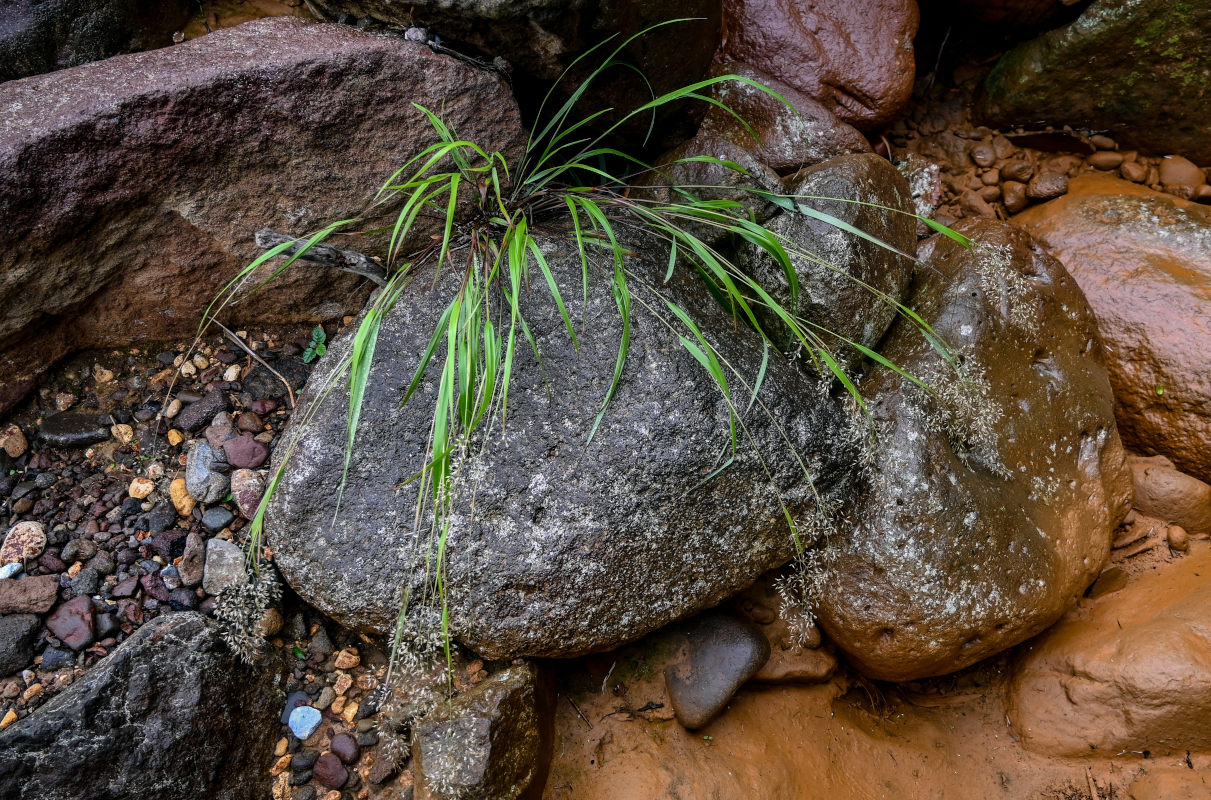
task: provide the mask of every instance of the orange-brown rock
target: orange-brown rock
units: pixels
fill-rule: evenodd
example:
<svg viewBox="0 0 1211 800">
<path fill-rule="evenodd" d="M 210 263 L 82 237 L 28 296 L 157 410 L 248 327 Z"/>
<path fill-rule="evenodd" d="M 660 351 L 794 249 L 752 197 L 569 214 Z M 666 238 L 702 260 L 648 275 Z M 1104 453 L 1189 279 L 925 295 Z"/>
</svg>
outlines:
<svg viewBox="0 0 1211 800">
<path fill-rule="evenodd" d="M 1148 454 L 1162 454 L 1172 459 L 1179 469 L 1211 482 L 1211 302 L 1211 209 L 1104 175 L 1087 173 L 1074 179 L 1066 196 L 1018 214 L 1013 220 L 1034 235 L 1073 275 L 1094 309 L 1106 348 L 1119 426 L 1125 445 Z"/>
<path fill-rule="evenodd" d="M 976 243 L 972 250 L 940 235 L 922 244 L 914 291 L 906 301 L 954 351 L 963 368 L 957 375 L 913 325 L 902 318 L 882 342 L 882 355 L 932 386 L 928 393 L 891 369 L 877 369 L 860 385 L 874 422 L 869 483 L 847 512 L 853 524 L 837 536 L 817 612 L 822 629 L 867 675 L 886 680 L 906 680 L 952 672 L 1031 637 L 1055 622 L 1099 573 L 1108 556 L 1111 533 L 1129 508 L 1130 476 L 1114 422 L 1111 394 L 1093 314 L 1073 279 L 1018 227 L 990 220 L 969 220 L 958 228 Z"/>
<path fill-rule="evenodd" d="M 50 363 L 76 349 L 116 346 L 193 334 L 208 303 L 259 252 L 252 237 L 263 226 L 300 236 L 331 221 L 361 214 L 383 180 L 436 135 L 423 115 L 400 97 L 440 110 L 456 130 L 491 150 L 509 150 L 521 137 L 518 110 L 503 80 L 411 41 L 368 34 L 343 25 L 307 25 L 292 17 L 256 21 L 166 49 L 118 57 L 0 85 L 0 410 L 12 406 Z M 236 320 L 272 323 L 328 318 L 359 308 L 369 286 L 363 278 L 319 267 L 301 265 L 235 309 Z"/>
<path fill-rule="evenodd" d="M 1172 462 L 1163 456 L 1147 457 L 1133 457 L 1129 459 L 1132 470 L 1135 496 L 1134 505 L 1145 514 L 1182 527 L 1188 534 L 1211 534 L 1211 485 L 1175 469 Z"/>
<path fill-rule="evenodd" d="M 1150 770 L 1130 785 L 1128 792 L 1128 800 L 1206 800 L 1211 797 L 1211 778 L 1206 771 L 1194 771 L 1187 767 L 1164 767 Z"/>
<path fill-rule="evenodd" d="M 818 100 L 845 121 L 864 129 L 876 128 L 893 120 L 910 98 L 915 71 L 912 42 L 920 18 L 915 0 L 829 0 L 820 3 L 807 0 L 724 0 L 724 35 L 719 54 L 726 59 L 745 63 Z"/>
<path fill-rule="evenodd" d="M 1029 748 L 1052 756 L 1112 756 L 1123 751 L 1148 752 L 1158 755 L 1211 750 L 1211 629 L 1211 549 L 1204 545 L 1173 565 L 1141 576 L 1123 590 L 1092 600 L 1027 648 L 1008 695 L 1008 710 L 1014 729 Z"/>
</svg>

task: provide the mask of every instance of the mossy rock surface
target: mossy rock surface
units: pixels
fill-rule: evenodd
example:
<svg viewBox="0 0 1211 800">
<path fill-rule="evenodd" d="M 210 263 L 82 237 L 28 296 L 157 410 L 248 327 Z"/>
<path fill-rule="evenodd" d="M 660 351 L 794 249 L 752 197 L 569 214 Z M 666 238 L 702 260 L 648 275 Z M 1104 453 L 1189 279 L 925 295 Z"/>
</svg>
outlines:
<svg viewBox="0 0 1211 800">
<path fill-rule="evenodd" d="M 1097 0 L 1073 23 L 1049 32 L 1008 52 L 988 75 L 976 114 L 993 127 L 1063 125 L 1109 131 L 1122 145 L 1157 154 L 1179 153 L 1203 165 L 1211 163 L 1211 18 L 1211 3 L 1204 0 Z"/>
</svg>

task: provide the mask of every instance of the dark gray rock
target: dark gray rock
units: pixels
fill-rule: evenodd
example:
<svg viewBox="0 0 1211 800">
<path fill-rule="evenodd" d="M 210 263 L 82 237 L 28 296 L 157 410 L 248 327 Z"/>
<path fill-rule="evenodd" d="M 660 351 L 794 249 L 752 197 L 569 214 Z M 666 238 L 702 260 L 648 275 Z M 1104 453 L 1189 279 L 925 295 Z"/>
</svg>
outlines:
<svg viewBox="0 0 1211 800">
<path fill-rule="evenodd" d="M 481 797 L 496 800 L 520 800 L 541 797 L 550 763 L 553 741 L 553 688 L 535 665 L 528 663 L 504 669 L 428 714 L 413 727 L 412 743 L 416 783 L 422 796 L 440 800 L 462 797 Z"/>
<path fill-rule="evenodd" d="M 172 34 L 184 26 L 192 13 L 187 0 L 5 0 L 0 21 L 0 82 L 88 63 L 119 54 L 170 46 L 172 42 Z"/>
<path fill-rule="evenodd" d="M 230 482 L 229 476 L 218 470 L 224 464 L 216 453 L 206 441 L 199 439 L 191 443 L 187 456 L 185 480 L 188 493 L 196 500 L 202 503 L 214 503 L 223 499 L 228 493 Z"/>
<path fill-rule="evenodd" d="M 0 734 L 0 793 L 6 798 L 50 800 L 112 800 L 116 798 L 162 798 L 166 800 L 195 800 L 198 796 L 226 800 L 270 796 L 270 780 L 265 765 L 272 762 L 274 743 L 280 734 L 275 712 L 284 700 L 280 685 L 282 662 L 267 659 L 250 667 L 235 659 L 221 640 L 218 625 L 193 612 L 166 614 L 144 625 L 110 655 L 35 712 Z"/>
<path fill-rule="evenodd" d="M 487 657 L 568 656 L 616 646 L 719 602 L 795 552 L 778 496 L 797 520 L 808 520 L 818 498 L 835 503 L 852 457 L 849 417 L 803 372 L 775 355 L 768 365 L 760 395 L 767 409 L 747 415 L 734 462 L 713 480 L 701 482 L 720 463 L 728 438 L 728 408 L 718 388 L 668 327 L 639 302 L 633 306 L 631 348 L 617 392 L 592 442 L 585 442 L 613 373 L 622 325 L 603 270 L 592 270 L 588 309 L 582 309 L 580 260 L 571 246 L 550 244 L 545 251 L 573 319 L 586 319 L 576 353 L 550 297 L 523 293 L 520 307 L 543 353 L 545 378 L 528 347 L 519 347 L 515 360 L 508 428 L 471 447 L 475 457 L 461 463 L 445 557 L 452 629 L 458 640 Z M 344 452 L 346 401 L 332 392 L 308 426 L 294 428 L 298 449 L 270 505 L 268 534 L 279 570 L 305 600 L 349 627 L 387 631 L 395 624 L 402 584 L 424 574 L 425 540 L 412 534 L 417 482 L 411 480 L 425 453 L 436 384 L 429 379 L 402 410 L 399 402 L 453 286 L 419 281 L 382 324 L 340 515 L 334 514 Z M 752 386 L 763 357 L 759 336 L 734 324 L 696 275 L 678 271 L 665 291 L 697 319 L 721 354 Z M 351 346 L 349 335 L 336 338 L 308 387 L 320 386 Z M 666 268 L 667 256 L 630 261 L 634 280 L 659 285 Z M 741 409 L 750 401 L 741 379 L 731 376 L 732 402 Z M 314 401 L 309 387 L 300 406 Z"/>
<path fill-rule="evenodd" d="M 789 253 L 798 279 L 799 292 L 796 303 L 791 302 L 790 283 L 781 265 L 756 245 L 746 244 L 737 260 L 785 309 L 872 350 L 897 314 L 896 302 L 901 301 L 912 274 L 913 260 L 805 214 L 783 211 L 764 225 L 794 245 Z M 803 198 L 795 202 L 837 218 L 907 254 L 916 253 L 916 222 L 909 184 L 886 159 L 872 154 L 844 155 L 805 169 L 789 181 L 788 193 Z M 798 349 L 792 333 L 771 311 L 758 312 L 767 334 L 786 351 Z M 859 351 L 826 335 L 822 337 L 842 365 L 852 366 L 864 358 Z M 858 203 L 876 204 L 903 212 L 894 213 Z M 840 198 L 835 201 L 809 198 Z M 808 327 L 806 334 L 819 333 Z"/>
<path fill-rule="evenodd" d="M 191 432 L 195 432 L 208 425 L 215 415 L 228 409 L 229 405 L 226 397 L 223 392 L 216 390 L 211 390 L 199 400 L 184 406 L 174 419 L 173 423 L 175 427 Z"/>
<path fill-rule="evenodd" d="M 32 662 L 34 654 L 34 641 L 41 625 L 40 618 L 33 614 L 5 614 L 0 617 L 0 676 L 8 676 L 25 668 Z"/>
<path fill-rule="evenodd" d="M 679 722 L 689 730 L 704 727 L 722 711 L 738 688 L 758 672 L 770 656 L 770 643 L 765 634 L 752 622 L 721 611 L 709 611 L 697 617 L 687 625 L 685 632 L 688 643 L 688 663 L 668 666 L 665 672 L 665 679 L 673 709 Z"/>
<path fill-rule="evenodd" d="M 861 384 L 876 430 L 866 459 L 869 480 L 848 513 L 853 525 L 830 540 L 818 613 L 821 626 L 858 667 L 878 679 L 907 680 L 952 672 L 1031 637 L 1056 621 L 1098 575 L 1108 556 L 1113 531 L 1130 506 L 1131 478 L 1114 421 L 1112 395 L 1094 315 L 1072 277 L 1022 230 L 1006 223 L 978 219 L 958 227 L 977 244 L 972 251 L 940 235 L 922 246 L 922 259 L 909 305 L 952 347 L 963 370 L 958 376 L 911 324 L 901 319 L 887 336 L 881 353 L 933 387 L 929 394 L 890 369 L 877 369 Z"/>
<path fill-rule="evenodd" d="M 76 657 L 76 655 L 72 650 L 65 648 L 60 648 L 48 647 L 43 653 L 40 668 L 46 671 L 51 671 L 74 665 Z"/>
<path fill-rule="evenodd" d="M 201 521 L 203 526 L 208 530 L 212 532 L 216 532 L 220 531 L 234 520 L 234 514 L 229 510 L 222 506 L 213 506 L 204 513 Z"/>
<path fill-rule="evenodd" d="M 39 428 L 37 436 L 52 446 L 70 448 L 83 447 L 108 440 L 110 436 L 110 422 L 108 416 L 79 412 L 63 412 L 44 419 Z"/>
</svg>

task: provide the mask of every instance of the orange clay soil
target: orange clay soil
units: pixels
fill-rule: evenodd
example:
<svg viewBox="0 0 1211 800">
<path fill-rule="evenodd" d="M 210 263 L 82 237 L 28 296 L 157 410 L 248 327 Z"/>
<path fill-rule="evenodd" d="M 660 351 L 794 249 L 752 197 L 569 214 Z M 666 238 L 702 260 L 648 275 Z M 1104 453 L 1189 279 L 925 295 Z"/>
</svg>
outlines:
<svg viewBox="0 0 1211 800">
<path fill-rule="evenodd" d="M 979 800 L 985 798 L 1067 800 L 1124 800 L 1134 797 L 1128 787 L 1143 775 L 1207 776 L 1211 771 L 1211 754 L 1148 758 L 1141 754 L 1075 759 L 1050 757 L 1025 750 L 1008 724 L 1003 698 L 1015 655 L 1011 652 L 953 676 L 901 685 L 867 683 L 849 670 L 825 685 L 744 686 L 721 716 L 702 731 L 686 732 L 672 718 L 662 676 L 664 665 L 677 656 L 678 639 L 670 632 L 660 632 L 613 653 L 568 662 L 560 681 L 554 761 L 544 797 L 550 800 L 863 800 Z M 1159 800 L 1164 796 L 1145 791 L 1137 800 Z"/>
</svg>

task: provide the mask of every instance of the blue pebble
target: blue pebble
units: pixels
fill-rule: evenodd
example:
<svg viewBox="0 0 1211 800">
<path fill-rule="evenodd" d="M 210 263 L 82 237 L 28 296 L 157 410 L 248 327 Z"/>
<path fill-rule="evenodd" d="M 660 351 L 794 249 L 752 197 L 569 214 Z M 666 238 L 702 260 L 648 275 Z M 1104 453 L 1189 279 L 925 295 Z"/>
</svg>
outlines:
<svg viewBox="0 0 1211 800">
<path fill-rule="evenodd" d="M 289 718 L 288 725 L 293 734 L 300 740 L 307 740 L 319 727 L 322 719 L 320 711 L 310 706 L 300 706 L 292 711 Z"/>
<path fill-rule="evenodd" d="M 22 564 L 14 562 L 0 567 L 0 579 L 5 579 L 13 577 L 22 571 Z"/>
</svg>

